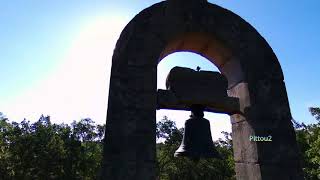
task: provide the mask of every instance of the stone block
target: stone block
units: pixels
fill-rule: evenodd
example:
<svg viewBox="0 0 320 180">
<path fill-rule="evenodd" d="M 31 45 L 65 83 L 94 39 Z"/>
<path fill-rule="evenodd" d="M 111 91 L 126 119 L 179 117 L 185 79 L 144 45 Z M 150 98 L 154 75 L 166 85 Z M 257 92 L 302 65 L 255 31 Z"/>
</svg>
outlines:
<svg viewBox="0 0 320 180">
<path fill-rule="evenodd" d="M 271 141 L 269 142 L 257 142 L 258 155 L 259 159 L 258 159 L 260 163 L 265 164 L 277 164 L 290 165 L 293 161 L 299 162 L 299 158 L 300 159 L 294 131 L 284 130 L 270 130 L 269 133 L 266 127 L 266 130 L 262 131 L 255 131 L 256 135 L 267 137 L 271 136 Z"/>
<path fill-rule="evenodd" d="M 224 63 L 220 69 L 221 72 L 227 77 L 228 81 L 228 87 L 231 88 L 238 84 L 240 82 L 244 81 L 244 76 L 241 67 L 240 62 L 235 58 L 229 60 L 225 63 Z"/>
<path fill-rule="evenodd" d="M 255 134 L 254 131 L 250 125 L 247 121 L 243 121 L 241 122 L 232 124 L 232 137 L 233 141 L 234 159 L 236 162 L 247 163 L 257 163 L 258 161 L 258 151 L 256 142 L 252 141 L 249 140 L 250 136 Z"/>
<path fill-rule="evenodd" d="M 167 77 L 166 84 L 167 89 L 175 93 L 178 98 L 183 97 L 191 97 L 195 98 L 204 99 L 210 97 L 227 97 L 227 79 L 222 75 L 218 72 L 204 71 L 200 71 L 198 72 L 189 68 L 178 67 L 174 67 L 169 73 Z"/>
<path fill-rule="evenodd" d="M 303 174 L 301 170 L 301 168 L 299 164 L 297 164 L 297 161 L 288 161 L 288 164 L 283 165 L 279 164 L 262 164 L 260 165 L 261 175 L 263 177 L 262 180 L 273 180 L 277 179 L 286 180 L 302 180 L 304 179 Z"/>
<path fill-rule="evenodd" d="M 241 82 L 239 83 L 228 90 L 228 94 L 230 97 L 234 97 L 239 98 L 240 111 L 243 113 L 245 113 L 246 108 L 250 107 L 251 106 L 251 102 L 249 94 L 248 85 L 248 84 L 244 82 Z"/>
<path fill-rule="evenodd" d="M 236 179 L 239 180 L 262 180 L 260 171 L 260 167 L 259 164 L 255 163 L 240 163 L 236 162 L 235 167 L 236 175 Z"/>
</svg>

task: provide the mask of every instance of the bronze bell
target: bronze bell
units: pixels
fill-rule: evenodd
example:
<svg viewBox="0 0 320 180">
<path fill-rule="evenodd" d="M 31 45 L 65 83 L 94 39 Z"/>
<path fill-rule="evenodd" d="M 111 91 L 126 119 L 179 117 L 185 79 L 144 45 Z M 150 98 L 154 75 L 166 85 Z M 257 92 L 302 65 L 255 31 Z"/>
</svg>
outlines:
<svg viewBox="0 0 320 180">
<path fill-rule="evenodd" d="M 183 139 L 181 145 L 176 151 L 174 155 L 175 157 L 184 156 L 188 157 L 192 159 L 207 158 L 216 158 L 220 159 L 220 156 L 213 143 L 211 135 L 210 124 L 207 119 L 203 118 L 204 114 L 204 107 L 201 105 L 191 105 L 191 114 L 190 118 L 185 122 L 185 126 Z"/>
</svg>

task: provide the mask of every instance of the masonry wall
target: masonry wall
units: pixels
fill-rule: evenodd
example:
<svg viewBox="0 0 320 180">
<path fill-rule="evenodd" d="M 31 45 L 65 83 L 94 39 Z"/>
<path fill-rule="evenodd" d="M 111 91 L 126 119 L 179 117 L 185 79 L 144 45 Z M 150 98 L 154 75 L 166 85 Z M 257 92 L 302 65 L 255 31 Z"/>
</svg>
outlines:
<svg viewBox="0 0 320 180">
<path fill-rule="evenodd" d="M 220 71 L 227 77 L 229 84 L 228 95 L 239 98 L 242 113 L 231 115 L 237 180 L 246 180 L 303 179 L 294 130 L 291 123 L 291 115 L 281 68 L 277 59 L 271 48 L 253 27 L 232 12 L 202 0 L 199 4 L 194 1 L 187 1 L 171 0 L 156 4 L 140 12 L 123 30 L 115 48 L 112 63 L 106 131 L 102 174 L 101 179 L 116 180 L 152 180 L 156 179 L 155 165 L 156 155 L 155 132 L 157 103 L 156 98 L 157 64 L 162 58 L 171 53 L 184 50 L 197 53 L 207 58 L 218 67 Z M 265 136 L 272 135 L 272 142 L 259 142 L 249 141 L 250 135 Z"/>
</svg>

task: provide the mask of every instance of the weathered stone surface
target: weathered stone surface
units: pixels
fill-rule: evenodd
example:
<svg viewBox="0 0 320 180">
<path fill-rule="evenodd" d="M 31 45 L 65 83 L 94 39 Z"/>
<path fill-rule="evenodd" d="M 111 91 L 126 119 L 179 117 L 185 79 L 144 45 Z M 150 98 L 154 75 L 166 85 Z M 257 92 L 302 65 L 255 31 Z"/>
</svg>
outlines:
<svg viewBox="0 0 320 180">
<path fill-rule="evenodd" d="M 304 179 L 303 173 L 302 173 L 300 169 L 302 168 L 299 163 L 296 162 L 298 161 L 288 161 L 287 164 L 264 164 L 260 165 L 261 172 L 261 176 L 263 180 L 272 180 L 276 179 L 283 180 L 299 180 Z M 276 173 L 276 177 L 275 175 Z"/>
<path fill-rule="evenodd" d="M 250 141 L 249 139 L 251 135 L 255 135 L 254 130 L 247 121 L 243 121 L 241 122 L 232 124 L 232 136 L 233 142 L 234 158 L 235 162 L 244 163 L 257 163 L 258 161 L 258 150 L 257 143 L 253 141 Z"/>
<path fill-rule="evenodd" d="M 188 68 L 181 67 L 175 66 L 177 67 L 172 68 L 169 73 L 167 77 L 166 84 L 167 89 L 171 91 L 178 97 L 184 99 L 189 97 L 192 99 L 204 99 L 210 97 L 227 97 L 227 88 L 228 82 L 226 78 L 218 72 L 204 71 L 200 71 L 198 72 L 192 69 Z"/>
<path fill-rule="evenodd" d="M 251 104 L 249 92 L 248 87 L 248 83 L 243 82 L 239 82 L 239 83 L 228 90 L 228 96 L 233 97 L 239 98 L 240 107 L 240 111 L 243 113 L 245 113 L 245 111 L 249 106 L 250 108 Z M 235 120 L 236 122 L 236 119 L 235 118 L 231 118 L 231 121 Z"/>
<path fill-rule="evenodd" d="M 260 171 L 261 173 L 260 165 L 256 163 L 240 163 L 236 162 L 235 167 L 236 175 L 236 179 L 239 180 L 249 180 L 247 179 L 254 180 L 265 180 L 262 177 Z"/>
<path fill-rule="evenodd" d="M 106 129 L 106 134 L 101 175 L 101 179 L 116 180 L 155 180 L 155 130 L 157 101 L 156 68 L 162 58 L 173 52 L 186 51 L 197 53 L 205 57 L 217 66 L 222 74 L 228 79 L 229 85 L 228 95 L 239 99 L 241 113 L 232 115 L 232 122 L 237 179 L 252 180 L 259 179 L 303 179 L 301 175 L 301 167 L 298 157 L 298 151 L 292 124 L 290 124 L 291 116 L 281 68 L 276 56 L 265 40 L 253 27 L 240 17 L 233 13 L 216 5 L 211 4 L 203 0 L 200 4 L 195 0 L 168 0 L 154 5 L 144 10 L 134 17 L 122 32 L 115 48 L 112 63 Z M 248 140 L 249 135 L 266 135 L 271 134 L 275 139 L 270 143 L 253 142 Z"/>
<path fill-rule="evenodd" d="M 224 75 L 227 77 L 228 77 L 228 87 L 231 88 L 235 86 L 241 82 L 244 78 L 244 75 L 241 68 L 240 68 L 241 66 L 238 60 L 234 59 L 231 59 L 227 61 L 220 67 L 221 71 L 225 73 Z"/>
</svg>

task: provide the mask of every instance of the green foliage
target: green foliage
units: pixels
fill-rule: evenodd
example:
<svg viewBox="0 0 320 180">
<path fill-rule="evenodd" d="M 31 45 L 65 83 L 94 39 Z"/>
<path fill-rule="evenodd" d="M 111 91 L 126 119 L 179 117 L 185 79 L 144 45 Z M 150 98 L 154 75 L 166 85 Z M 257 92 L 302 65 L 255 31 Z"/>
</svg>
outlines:
<svg viewBox="0 0 320 180">
<path fill-rule="evenodd" d="M 303 170 L 305 174 L 305 179 L 308 180 L 316 180 L 320 179 L 320 108 L 311 108 L 309 109 L 311 113 L 318 121 L 316 124 L 304 125 L 306 124 L 300 124 L 296 130 L 297 141 L 302 155 L 303 163 Z"/>
<path fill-rule="evenodd" d="M 71 126 L 64 124 L 52 124 L 49 117 L 42 116 L 37 122 L 31 124 L 30 122 L 25 120 L 20 123 L 13 122 L 9 124 L 8 120 L 2 114 L 0 117 L 0 179 L 76 179 L 96 179 L 102 157 L 102 141 L 104 133 L 104 126 L 97 125 L 90 119 L 83 119 L 78 122 L 73 122 Z"/>
<path fill-rule="evenodd" d="M 157 138 L 165 138 L 165 142 L 157 144 L 157 160 L 158 178 L 162 180 L 183 180 L 206 179 L 221 179 L 226 180 L 231 179 L 235 179 L 234 165 L 233 154 L 232 150 L 231 139 L 229 138 L 230 134 L 223 132 L 228 139 L 225 141 L 221 139 L 216 144 L 217 151 L 221 154 L 222 158 L 221 160 L 217 159 L 201 159 L 197 162 L 186 158 L 177 158 L 173 157 L 174 153 L 180 145 L 183 135 L 183 129 L 177 129 L 174 122 L 170 120 L 165 116 L 161 121 L 157 123 Z"/>
<path fill-rule="evenodd" d="M 42 116 L 35 124 L 25 120 L 19 123 L 9 121 L 4 114 L 0 113 L 0 180 L 13 179 L 41 179 L 86 179 L 96 179 L 99 171 L 102 158 L 102 154 L 104 133 L 105 126 L 97 125 L 89 118 L 76 122 L 74 121 L 71 125 L 63 124 L 52 124 L 49 117 Z M 217 150 L 221 155 L 223 159 L 201 159 L 197 162 L 191 160 L 187 158 L 174 158 L 173 156 L 180 144 L 183 136 L 183 129 L 178 129 L 172 120 L 165 116 L 157 125 L 156 136 L 162 142 L 157 144 L 157 168 L 158 178 L 162 180 L 215 179 L 235 179 L 234 165 L 231 134 L 222 131 L 226 139 L 215 142 Z M 298 143 L 303 159 L 303 168 L 306 180 L 313 180 L 320 179 L 320 108 L 310 108 L 311 114 L 315 117 L 318 122 L 310 125 L 300 124 L 294 121 Z"/>
<path fill-rule="evenodd" d="M 309 109 L 309 110 L 311 113 L 316 119 L 316 120 L 320 121 L 320 108 L 318 107 L 312 107 L 310 108 Z"/>
</svg>

